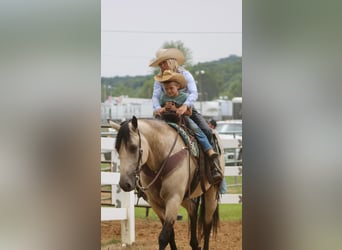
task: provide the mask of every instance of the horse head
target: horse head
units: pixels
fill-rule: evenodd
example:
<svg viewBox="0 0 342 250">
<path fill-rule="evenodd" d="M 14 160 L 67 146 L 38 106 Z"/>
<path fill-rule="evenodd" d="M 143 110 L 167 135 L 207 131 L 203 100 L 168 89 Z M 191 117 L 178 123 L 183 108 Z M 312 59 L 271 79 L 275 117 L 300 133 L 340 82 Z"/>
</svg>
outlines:
<svg viewBox="0 0 342 250">
<path fill-rule="evenodd" d="M 142 141 L 140 133 L 138 127 L 138 122 L 137 117 L 133 116 L 132 120 L 124 122 L 120 125 L 111 121 L 110 120 L 110 124 L 114 129 L 118 131 L 115 147 L 119 155 L 120 163 L 120 180 L 119 184 L 121 188 L 125 191 L 131 191 L 135 189 L 137 175 L 140 168 L 143 163 L 143 156 Z"/>
</svg>

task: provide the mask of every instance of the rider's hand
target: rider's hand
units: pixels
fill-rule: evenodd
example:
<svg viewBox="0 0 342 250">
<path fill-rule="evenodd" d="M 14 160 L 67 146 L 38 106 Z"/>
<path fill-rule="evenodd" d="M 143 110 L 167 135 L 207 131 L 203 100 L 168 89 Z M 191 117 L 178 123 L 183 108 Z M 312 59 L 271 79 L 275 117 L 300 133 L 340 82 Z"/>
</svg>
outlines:
<svg viewBox="0 0 342 250">
<path fill-rule="evenodd" d="M 184 114 L 185 113 L 187 109 L 187 105 L 185 104 L 184 104 L 178 108 L 176 112 L 179 116 Z"/>
<path fill-rule="evenodd" d="M 161 116 L 164 111 L 165 113 L 165 109 L 166 108 L 162 107 L 160 108 L 156 111 L 156 115 L 157 114 Z"/>
</svg>

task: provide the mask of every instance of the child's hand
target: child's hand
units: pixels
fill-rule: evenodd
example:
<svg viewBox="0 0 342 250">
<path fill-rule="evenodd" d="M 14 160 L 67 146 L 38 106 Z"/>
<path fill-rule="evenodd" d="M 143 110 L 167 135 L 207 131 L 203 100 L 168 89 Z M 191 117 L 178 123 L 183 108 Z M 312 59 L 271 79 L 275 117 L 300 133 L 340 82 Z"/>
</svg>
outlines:
<svg viewBox="0 0 342 250">
<path fill-rule="evenodd" d="M 156 112 L 156 114 L 161 116 L 162 113 L 165 112 L 165 109 L 166 108 L 163 107 L 159 108 Z"/>
</svg>

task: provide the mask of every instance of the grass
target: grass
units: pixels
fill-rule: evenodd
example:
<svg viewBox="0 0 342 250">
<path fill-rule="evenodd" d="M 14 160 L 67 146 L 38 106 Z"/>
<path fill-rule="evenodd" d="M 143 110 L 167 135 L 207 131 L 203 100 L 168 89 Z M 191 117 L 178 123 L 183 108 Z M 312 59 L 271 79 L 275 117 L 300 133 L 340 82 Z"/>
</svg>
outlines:
<svg viewBox="0 0 342 250">
<path fill-rule="evenodd" d="M 220 204 L 219 207 L 220 220 L 223 221 L 241 221 L 242 219 L 242 204 Z"/>
<path fill-rule="evenodd" d="M 238 221 L 242 220 L 242 204 L 220 204 L 219 207 L 220 220 L 223 221 Z M 146 208 L 139 207 L 135 207 L 135 218 L 146 218 L 145 216 Z M 188 218 L 186 210 L 182 207 L 181 207 L 178 214 L 183 216 L 183 220 L 187 220 Z M 148 218 L 151 219 L 155 220 L 159 220 L 157 216 L 151 208 L 149 210 L 149 214 Z"/>
<path fill-rule="evenodd" d="M 119 239 L 111 239 L 107 241 L 103 242 L 101 242 L 101 247 L 108 246 L 106 245 L 121 243 L 121 238 Z"/>
</svg>

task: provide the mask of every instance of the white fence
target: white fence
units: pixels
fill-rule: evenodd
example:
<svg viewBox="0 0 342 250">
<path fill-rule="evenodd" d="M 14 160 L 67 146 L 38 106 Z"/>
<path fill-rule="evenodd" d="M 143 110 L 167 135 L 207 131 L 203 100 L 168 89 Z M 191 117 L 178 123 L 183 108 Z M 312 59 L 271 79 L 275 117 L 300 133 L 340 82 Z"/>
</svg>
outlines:
<svg viewBox="0 0 342 250">
<path fill-rule="evenodd" d="M 110 101 L 106 100 L 108 101 L 101 103 L 101 118 L 104 122 L 106 119 L 121 120 L 122 118 L 129 119 L 134 115 L 139 118 L 145 117 L 146 118 L 153 118 L 153 107 L 151 98 L 130 98 L 126 96 L 119 97 L 120 101 L 118 101 L 118 97 L 114 98 Z M 237 101 L 221 99 L 217 99 L 219 100 L 209 101 L 195 102 L 194 105 L 197 110 L 201 112 L 204 117 L 210 117 L 219 120 L 232 118 L 234 109 L 233 104 Z M 242 99 L 240 102 L 242 103 Z"/>
<path fill-rule="evenodd" d="M 220 202 L 222 204 L 237 204 L 242 203 L 242 194 L 230 194 L 226 193 L 221 195 Z M 226 165 L 224 173 L 225 176 L 242 176 L 242 166 L 231 166 L 227 167 Z"/>
<path fill-rule="evenodd" d="M 118 185 L 120 177 L 120 173 L 110 172 L 101 172 L 101 185 L 112 185 L 113 189 L 112 190 L 112 201 L 119 200 L 121 207 L 101 207 L 101 221 L 105 221 L 120 220 L 121 222 L 121 237 L 122 243 L 128 244 L 132 244 L 135 240 L 135 225 L 134 202 L 134 191 L 128 192 L 120 192 L 115 195 L 114 188 Z"/>
<path fill-rule="evenodd" d="M 237 181 L 237 177 L 242 176 L 242 170 L 241 151 L 242 147 L 240 141 L 237 139 L 231 139 L 227 140 L 227 139 L 222 140 L 222 147 L 224 148 L 225 168 L 224 175 L 227 176 L 233 176 Z M 221 204 L 237 204 L 242 203 L 242 194 L 234 194 L 224 193 L 226 194 L 222 194 L 220 201 Z M 232 185 L 227 185 L 227 190 L 230 186 Z M 234 184 L 237 185 L 242 185 L 240 184 Z"/>
<path fill-rule="evenodd" d="M 101 207 L 101 221 L 121 220 L 121 237 L 122 243 L 131 244 L 135 241 L 135 215 L 134 211 L 135 205 L 144 206 L 150 206 L 147 202 L 141 198 L 138 205 L 137 202 L 137 198 L 133 191 L 129 192 L 123 192 L 118 185 L 120 177 L 120 173 L 116 172 L 101 172 L 101 185 L 111 185 L 112 189 L 111 196 L 112 204 L 115 204 L 115 207 Z M 116 153 L 114 149 L 115 142 L 115 138 L 105 137 L 101 137 L 101 153 L 111 152 L 111 162 L 117 167 L 119 161 Z M 226 193 L 221 196 L 220 203 L 223 204 L 238 204 L 242 202 L 242 194 L 230 194 Z M 225 166 L 224 176 L 242 176 L 242 166 Z"/>
</svg>

